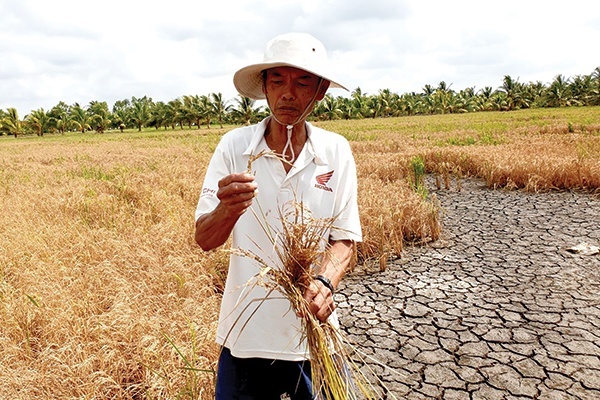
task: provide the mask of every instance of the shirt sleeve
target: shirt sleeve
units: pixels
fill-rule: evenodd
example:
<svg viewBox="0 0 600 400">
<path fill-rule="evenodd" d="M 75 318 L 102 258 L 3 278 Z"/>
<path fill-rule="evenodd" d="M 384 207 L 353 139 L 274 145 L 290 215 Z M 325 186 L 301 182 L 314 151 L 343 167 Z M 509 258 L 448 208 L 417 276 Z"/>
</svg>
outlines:
<svg viewBox="0 0 600 400">
<path fill-rule="evenodd" d="M 202 215 L 213 211 L 219 203 L 219 199 L 217 197 L 218 186 L 219 180 L 228 175 L 231 174 L 232 167 L 230 158 L 228 155 L 226 143 L 222 140 L 217 147 L 214 152 L 209 163 L 205 176 L 199 199 L 195 213 L 195 222 Z"/>
<path fill-rule="evenodd" d="M 339 147 L 340 151 L 339 158 L 345 160 L 342 170 L 343 172 L 337 192 L 338 195 L 335 201 L 335 220 L 330 235 L 330 240 L 351 240 L 357 242 L 362 241 L 362 232 L 360 222 L 357 194 L 358 190 L 356 165 L 348 142 L 344 141 Z"/>
</svg>

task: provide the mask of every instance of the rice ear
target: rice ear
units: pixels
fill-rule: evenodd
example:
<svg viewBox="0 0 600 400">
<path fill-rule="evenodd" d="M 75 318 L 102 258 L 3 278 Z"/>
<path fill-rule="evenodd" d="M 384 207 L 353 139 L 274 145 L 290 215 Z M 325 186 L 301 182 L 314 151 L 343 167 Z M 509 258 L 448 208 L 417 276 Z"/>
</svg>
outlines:
<svg viewBox="0 0 600 400">
<path fill-rule="evenodd" d="M 254 282 L 272 290 L 280 291 L 290 302 L 291 307 L 296 314 L 302 316 L 302 324 L 301 339 L 306 340 L 310 358 L 314 393 L 321 393 L 329 400 L 346 400 L 361 397 L 367 399 L 375 399 L 375 392 L 356 363 L 352 361 L 347 350 L 348 346 L 341 333 L 329 321 L 321 322 L 312 314 L 304 297 L 304 292 L 313 280 L 314 273 L 313 268 L 327 253 L 330 248 L 326 235 L 331 229 L 336 218 L 315 218 L 311 212 L 305 208 L 302 202 L 291 202 L 278 209 L 282 232 L 276 232 L 255 212 L 259 224 L 273 245 L 276 259 L 268 263 L 248 250 L 232 249 L 235 254 L 248 257 L 254 260 L 261 269 L 255 277 L 262 282 Z M 281 265 L 281 268 L 274 268 L 270 265 Z M 259 204 L 258 210 L 262 212 Z"/>
</svg>

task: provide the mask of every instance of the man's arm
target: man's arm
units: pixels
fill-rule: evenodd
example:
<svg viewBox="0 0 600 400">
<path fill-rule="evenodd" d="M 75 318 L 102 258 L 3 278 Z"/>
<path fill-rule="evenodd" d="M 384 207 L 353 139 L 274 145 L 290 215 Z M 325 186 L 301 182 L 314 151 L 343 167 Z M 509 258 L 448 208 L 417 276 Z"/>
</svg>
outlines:
<svg viewBox="0 0 600 400">
<path fill-rule="evenodd" d="M 329 251 L 327 251 L 324 257 L 321 268 L 318 274 L 330 280 L 333 288 L 337 288 L 353 259 L 354 246 L 354 242 L 349 240 L 342 240 L 338 241 L 331 241 Z M 329 317 L 336 307 L 333 298 L 333 293 L 324 283 L 319 280 L 314 280 L 306 291 L 304 296 L 309 305 L 309 309 L 316 315 L 319 320 L 324 321 Z"/>
<path fill-rule="evenodd" d="M 211 212 L 200 216 L 196 222 L 195 231 L 195 239 L 202 249 L 206 251 L 216 248 L 224 244 L 229 237 L 237 221 L 251 205 L 257 189 L 257 186 L 253 175 L 246 173 L 232 174 L 221 179 L 218 184 L 219 188 L 216 195 L 219 200 L 217 207 Z"/>
</svg>

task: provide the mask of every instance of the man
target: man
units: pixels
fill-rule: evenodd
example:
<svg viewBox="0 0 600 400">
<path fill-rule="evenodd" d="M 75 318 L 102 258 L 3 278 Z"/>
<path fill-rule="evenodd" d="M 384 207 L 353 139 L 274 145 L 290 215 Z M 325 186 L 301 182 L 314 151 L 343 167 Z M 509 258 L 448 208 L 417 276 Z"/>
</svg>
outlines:
<svg viewBox="0 0 600 400">
<path fill-rule="evenodd" d="M 345 88 L 336 82 L 328 68 L 326 52 L 321 42 L 308 34 L 291 33 L 276 37 L 267 44 L 263 62 L 245 67 L 234 73 L 234 84 L 241 95 L 255 99 L 266 99 L 272 115 L 256 125 L 235 129 L 224 135 L 215 151 L 207 170 L 196 213 L 196 242 L 206 251 L 220 247 L 232 236 L 232 247 L 247 250 L 278 267 L 272 241 L 266 231 L 281 232 L 281 209 L 291 202 L 301 202 L 317 218 L 335 218 L 333 225 L 324 238 L 330 247 L 319 266 L 315 266 L 315 278 L 303 295 L 311 311 L 322 321 L 337 323 L 333 293 L 352 260 L 354 243 L 362 239 L 358 213 L 356 168 L 348 142 L 340 135 L 317 128 L 306 122 L 306 118 L 313 109 L 316 101 L 322 100 L 329 87 Z M 216 399 L 312 399 L 309 356 L 306 344 L 301 335 L 301 318 L 292 311 L 290 303 L 281 293 L 270 293 L 261 286 L 249 284 L 260 270 L 252 259 L 233 254 L 231 258 L 222 303 L 216 341 L 223 346 L 217 373 Z M 262 151 L 277 153 L 280 157 L 264 156 L 253 161 L 251 173 L 246 172 L 249 158 Z"/>
</svg>

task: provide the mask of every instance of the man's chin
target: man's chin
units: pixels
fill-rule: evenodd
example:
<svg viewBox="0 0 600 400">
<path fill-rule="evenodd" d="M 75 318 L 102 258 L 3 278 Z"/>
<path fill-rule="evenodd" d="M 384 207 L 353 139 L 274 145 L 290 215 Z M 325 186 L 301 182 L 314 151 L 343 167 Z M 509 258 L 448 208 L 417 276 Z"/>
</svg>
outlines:
<svg viewBox="0 0 600 400">
<path fill-rule="evenodd" d="M 292 124 L 293 125 L 297 123 L 300 116 L 300 114 L 296 112 L 286 112 L 284 113 L 279 113 L 275 114 L 276 120 L 278 122 L 284 125 L 288 125 Z"/>
</svg>

